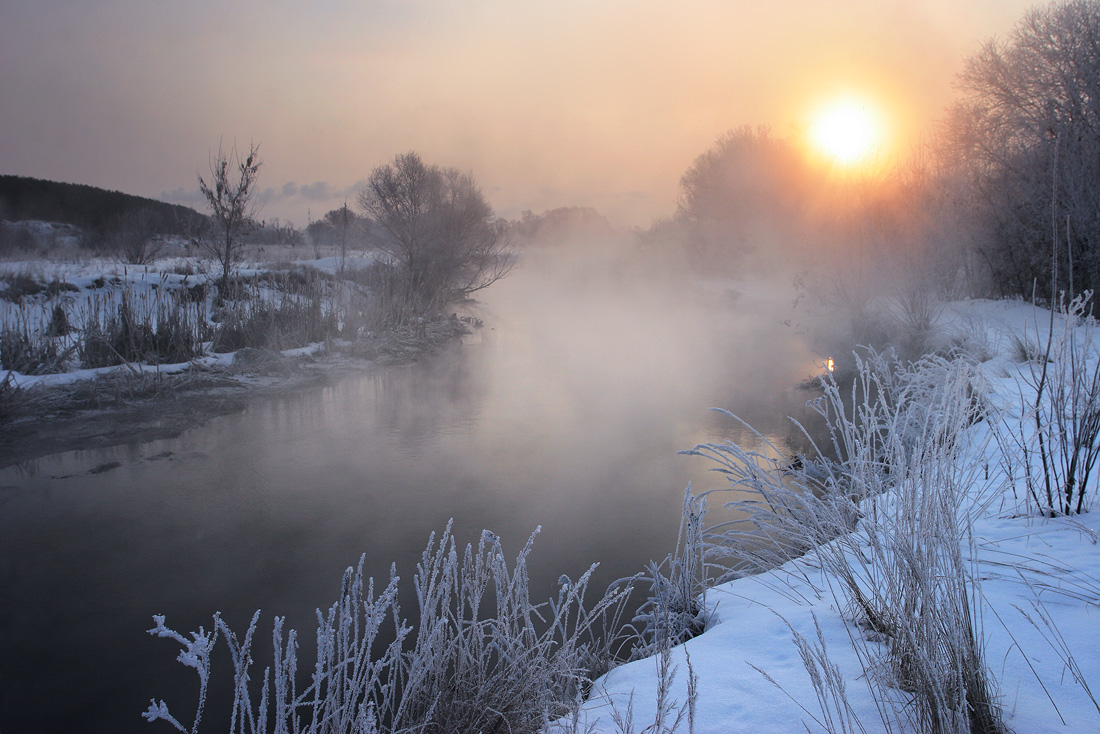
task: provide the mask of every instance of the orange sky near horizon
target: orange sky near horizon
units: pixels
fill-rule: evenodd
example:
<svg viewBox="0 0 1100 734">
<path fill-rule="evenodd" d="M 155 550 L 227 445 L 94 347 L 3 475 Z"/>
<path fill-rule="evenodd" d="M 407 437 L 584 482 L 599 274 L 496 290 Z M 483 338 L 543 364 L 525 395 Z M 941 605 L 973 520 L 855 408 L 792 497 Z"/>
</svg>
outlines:
<svg viewBox="0 0 1100 734">
<path fill-rule="evenodd" d="M 325 0 L 307 5 L 290 1 L 166 4 L 142 0 L 108 0 L 79 4 L 58 0 L 0 0 L 0 89 L 4 134 L 0 139 L 0 172 L 88 184 L 199 206 L 196 178 L 220 140 L 262 145 L 261 189 L 268 189 L 262 215 L 303 224 L 337 205 L 378 165 L 407 150 L 417 150 L 426 161 L 472 171 L 500 216 L 573 205 L 595 207 L 617 224 L 644 227 L 675 210 L 680 175 L 725 131 L 743 125 L 769 125 L 778 136 L 806 126 L 820 105 L 842 94 L 863 97 L 882 111 L 886 158 L 903 158 L 953 98 L 952 77 L 985 38 L 1006 35 L 1030 3 L 1019 0 L 798 0 L 780 3 L 704 0 L 675 3 L 652 0 L 560 0 L 532 3 L 509 0 Z"/>
</svg>

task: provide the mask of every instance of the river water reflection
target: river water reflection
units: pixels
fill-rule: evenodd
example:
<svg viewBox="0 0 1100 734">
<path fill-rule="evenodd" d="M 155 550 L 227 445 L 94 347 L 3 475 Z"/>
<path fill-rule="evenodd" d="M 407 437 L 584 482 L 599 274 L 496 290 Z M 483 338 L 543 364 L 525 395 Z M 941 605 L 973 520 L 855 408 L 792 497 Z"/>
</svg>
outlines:
<svg viewBox="0 0 1100 734">
<path fill-rule="evenodd" d="M 599 587 L 672 549 L 684 487 L 720 485 L 701 460 L 676 455 L 698 442 L 738 436 L 738 426 L 706 408 L 727 407 L 782 440 L 787 429 L 783 418 L 808 398 L 793 386 L 813 371 L 815 360 L 792 330 L 778 325 L 784 295 L 720 284 L 657 287 L 628 279 L 564 277 L 564 271 L 534 264 L 493 286 L 472 308 L 486 325 L 427 361 L 342 378 L 333 385 L 253 402 L 248 408 L 171 439 L 90 452 L 69 452 L 0 472 L 0 732 L 157 730 L 138 717 L 154 696 L 188 716 L 196 690 L 192 674 L 174 661 L 175 645 L 144 634 L 156 613 L 181 632 L 208 626 L 215 610 L 242 632 L 255 608 L 263 608 L 260 640 L 266 647 L 272 614 L 285 614 L 310 648 L 315 607 L 327 607 L 338 595 L 341 571 L 365 553 L 367 572 L 385 578 L 391 561 L 409 579 L 429 535 L 454 517 L 457 540 L 475 543 L 482 527 L 494 530 L 514 554 L 537 525 L 542 527 L 531 561 L 535 597 L 549 597 L 560 574 L 575 576 L 599 560 Z"/>
</svg>

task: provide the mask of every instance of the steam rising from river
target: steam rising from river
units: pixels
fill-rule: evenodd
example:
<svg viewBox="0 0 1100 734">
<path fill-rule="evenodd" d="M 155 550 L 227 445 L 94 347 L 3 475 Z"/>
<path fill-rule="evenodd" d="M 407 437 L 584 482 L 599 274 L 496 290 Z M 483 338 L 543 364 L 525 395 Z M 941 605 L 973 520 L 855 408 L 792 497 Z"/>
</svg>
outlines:
<svg viewBox="0 0 1100 734">
<path fill-rule="evenodd" d="M 454 518 L 458 542 L 475 542 L 483 527 L 500 534 L 507 553 L 516 553 L 537 525 L 543 528 L 529 565 L 534 596 L 547 599 L 561 573 L 575 577 L 599 561 L 595 587 L 639 571 L 647 561 L 664 557 L 674 543 L 683 491 L 690 480 L 699 488 L 722 485 L 700 460 L 675 454 L 699 442 L 739 436 L 737 424 L 706 409 L 726 407 L 779 439 L 788 431 L 784 416 L 810 397 L 794 385 L 815 370 L 815 358 L 781 320 L 792 299 L 787 280 L 736 282 L 687 276 L 670 261 L 646 261 L 630 246 L 524 250 L 519 268 L 463 310 L 484 320 L 484 326 L 429 359 L 343 377 L 328 387 L 253 402 L 243 413 L 224 416 L 174 439 L 46 457 L 31 468 L 0 470 L 5 512 L 0 517 L 1 598 L 22 634 L 0 641 L 0 659 L 20 674 L 2 694 L 31 712 L 49 711 L 58 731 L 92 719 L 124 730 L 153 696 L 186 702 L 194 689 L 172 687 L 177 666 L 159 641 L 145 638 L 152 614 L 163 613 L 181 629 L 208 625 L 215 609 L 240 631 L 257 607 L 309 635 L 316 607 L 332 603 L 342 569 L 366 553 L 366 574 L 385 579 L 393 562 L 407 585 L 429 535 Z M 72 691 L 60 708 L 55 691 Z M 57 603 L 57 589 L 66 589 L 66 604 Z"/>
<path fill-rule="evenodd" d="M 552 415 L 564 425 L 590 423 L 667 432 L 670 426 L 699 423 L 700 413 L 710 407 L 729 408 L 758 423 L 764 431 L 779 431 L 784 422 L 771 401 L 814 371 L 816 360 L 791 326 L 780 323 L 791 317 L 794 292 L 789 276 L 740 281 L 691 275 L 665 262 L 657 266 L 640 259 L 633 249 L 613 246 L 603 251 L 531 250 L 524 253 L 520 268 L 484 295 L 478 311 L 490 326 L 499 321 L 502 329 L 481 334 L 481 338 L 510 340 L 506 359 L 487 377 L 494 385 L 485 408 L 516 429 L 532 422 L 532 412 Z"/>
</svg>

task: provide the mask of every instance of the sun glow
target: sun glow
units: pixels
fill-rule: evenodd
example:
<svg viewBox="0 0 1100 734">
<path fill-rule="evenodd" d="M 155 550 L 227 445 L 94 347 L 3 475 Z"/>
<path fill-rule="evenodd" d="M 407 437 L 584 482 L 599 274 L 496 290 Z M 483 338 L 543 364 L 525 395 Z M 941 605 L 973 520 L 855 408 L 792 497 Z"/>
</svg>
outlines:
<svg viewBox="0 0 1100 734">
<path fill-rule="evenodd" d="M 811 138 L 814 145 L 820 152 L 838 164 L 849 166 L 868 163 L 881 150 L 883 134 L 882 126 L 877 111 L 863 100 L 845 98 L 832 101 L 818 110 L 811 123 Z"/>
</svg>

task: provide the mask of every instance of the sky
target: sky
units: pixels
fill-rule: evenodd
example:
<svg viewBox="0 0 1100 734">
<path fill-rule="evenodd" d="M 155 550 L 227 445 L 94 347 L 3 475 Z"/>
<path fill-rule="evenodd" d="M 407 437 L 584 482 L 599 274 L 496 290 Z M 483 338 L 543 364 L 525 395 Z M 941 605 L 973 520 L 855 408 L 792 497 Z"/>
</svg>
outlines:
<svg viewBox="0 0 1100 734">
<path fill-rule="evenodd" d="M 617 225 L 643 227 L 675 211 L 681 174 L 725 132 L 742 125 L 766 125 L 781 136 L 806 127 L 819 107 L 838 95 L 856 95 L 879 110 L 887 136 L 882 145 L 888 157 L 903 157 L 918 140 L 934 135 L 935 121 L 954 97 L 953 77 L 986 38 L 1005 36 L 1032 2 L 1023 0 L 323 0 L 164 3 L 156 0 L 0 0 L 0 172 L 97 186 L 202 208 L 197 183 L 218 147 L 261 145 L 261 217 L 304 225 L 354 196 L 373 169 L 412 149 L 429 162 L 472 173 L 499 216 L 510 217 L 566 206 L 593 206 Z"/>
</svg>

